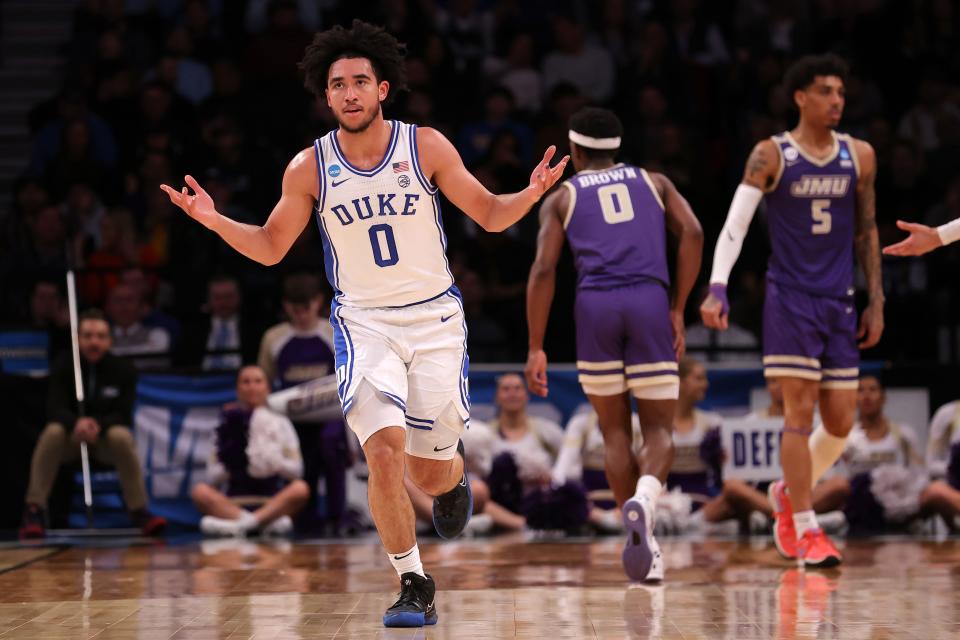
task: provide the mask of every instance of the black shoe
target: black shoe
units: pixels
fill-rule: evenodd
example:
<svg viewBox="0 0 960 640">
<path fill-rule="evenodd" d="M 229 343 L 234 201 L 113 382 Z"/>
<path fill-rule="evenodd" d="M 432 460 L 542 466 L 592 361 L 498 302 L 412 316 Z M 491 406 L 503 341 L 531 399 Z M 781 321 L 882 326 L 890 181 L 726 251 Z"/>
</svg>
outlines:
<svg viewBox="0 0 960 640">
<path fill-rule="evenodd" d="M 408 572 L 401 575 L 401 587 L 399 599 L 385 613 L 383 617 L 383 624 L 387 627 L 421 627 L 427 625 L 436 625 L 438 618 L 434 602 L 435 590 L 435 584 L 431 576 L 421 577 L 418 573 Z"/>
<path fill-rule="evenodd" d="M 449 539 L 455 538 L 462 532 L 469 521 L 473 511 L 473 499 L 469 481 L 464 474 L 459 484 L 449 491 L 433 499 L 433 521 L 436 531 L 442 538 Z M 463 440 L 458 443 L 458 452 L 465 461 Z"/>
<path fill-rule="evenodd" d="M 44 538 L 46 533 L 45 520 L 45 513 L 43 508 L 35 504 L 29 503 L 25 505 L 19 532 L 20 539 L 39 539 Z"/>
</svg>

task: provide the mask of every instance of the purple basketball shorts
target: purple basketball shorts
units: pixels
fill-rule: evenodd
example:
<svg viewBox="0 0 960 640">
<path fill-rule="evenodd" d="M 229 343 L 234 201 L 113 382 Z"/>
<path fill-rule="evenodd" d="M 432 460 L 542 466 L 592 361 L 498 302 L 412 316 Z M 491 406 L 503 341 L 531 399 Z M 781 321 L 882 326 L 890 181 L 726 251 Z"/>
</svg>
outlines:
<svg viewBox="0 0 960 640">
<path fill-rule="evenodd" d="M 858 389 L 859 355 L 856 337 L 857 316 L 853 298 L 843 299 L 819 296 L 777 284 L 768 280 L 764 305 L 763 330 L 763 363 L 765 377 L 793 377 L 821 382 L 821 388 L 844 389 Z"/>
<path fill-rule="evenodd" d="M 642 398 L 644 390 L 661 389 L 678 385 L 678 368 L 669 316 L 668 292 L 661 283 L 643 282 L 635 285 L 602 290 L 584 289 L 578 291 L 575 308 L 577 363 L 580 381 L 589 394 L 601 387 L 610 391 L 599 395 L 612 395 L 629 389 Z"/>
</svg>

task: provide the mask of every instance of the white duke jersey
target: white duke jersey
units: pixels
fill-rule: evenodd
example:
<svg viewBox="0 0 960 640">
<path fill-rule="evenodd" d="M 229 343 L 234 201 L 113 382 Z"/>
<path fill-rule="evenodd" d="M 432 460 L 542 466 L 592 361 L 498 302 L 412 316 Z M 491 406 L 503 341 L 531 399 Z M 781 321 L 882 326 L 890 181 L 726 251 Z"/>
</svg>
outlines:
<svg viewBox="0 0 960 640">
<path fill-rule="evenodd" d="M 416 138 L 416 126 L 393 120 L 390 141 L 385 156 L 375 168 L 364 170 L 351 166 L 338 144 L 335 130 L 316 140 L 314 145 L 319 177 L 319 196 L 316 211 L 323 243 L 327 277 L 334 289 L 336 303 L 356 307 L 402 307 L 426 301 L 444 294 L 454 284 L 446 255 L 446 239 L 443 229 L 437 188 L 428 181 L 419 165 Z"/>
</svg>

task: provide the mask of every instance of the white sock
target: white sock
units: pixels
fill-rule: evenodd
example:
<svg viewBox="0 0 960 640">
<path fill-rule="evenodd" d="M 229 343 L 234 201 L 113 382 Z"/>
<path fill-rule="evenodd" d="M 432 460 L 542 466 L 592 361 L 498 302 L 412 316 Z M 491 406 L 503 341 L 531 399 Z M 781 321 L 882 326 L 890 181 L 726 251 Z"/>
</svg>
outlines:
<svg viewBox="0 0 960 640">
<path fill-rule="evenodd" d="M 806 511 L 802 511 L 794 512 L 793 519 L 797 537 L 801 537 L 807 530 L 815 529 L 819 527 L 814 510 L 808 510 Z"/>
<path fill-rule="evenodd" d="M 259 523 L 253 513 L 248 511 L 244 510 L 242 515 L 236 520 L 241 528 L 246 531 L 252 530 L 259 526 Z"/>
<path fill-rule="evenodd" d="M 639 478 L 636 489 L 636 496 L 640 497 L 644 496 L 650 499 L 651 504 L 655 505 L 657 500 L 662 492 L 663 487 L 659 480 L 655 476 L 649 475 L 644 475 Z"/>
<path fill-rule="evenodd" d="M 812 464 L 811 471 L 812 485 L 815 485 L 840 457 L 846 446 L 846 437 L 838 437 L 830 434 L 821 423 L 814 431 L 809 440 L 809 448 Z"/>
<path fill-rule="evenodd" d="M 412 548 L 405 552 L 396 554 L 392 554 L 388 553 L 388 558 L 400 577 L 405 573 L 412 572 L 416 573 L 422 577 L 425 577 L 419 551 L 418 545 L 415 544 Z"/>
</svg>

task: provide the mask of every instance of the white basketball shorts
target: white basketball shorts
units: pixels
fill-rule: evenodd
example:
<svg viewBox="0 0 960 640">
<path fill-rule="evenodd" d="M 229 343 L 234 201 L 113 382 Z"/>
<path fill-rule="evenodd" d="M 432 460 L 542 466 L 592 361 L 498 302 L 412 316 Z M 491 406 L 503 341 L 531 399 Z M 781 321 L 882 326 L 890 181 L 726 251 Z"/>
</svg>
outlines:
<svg viewBox="0 0 960 640">
<path fill-rule="evenodd" d="M 455 455 L 457 442 L 464 427 L 469 425 L 470 406 L 468 380 L 467 332 L 461 297 L 456 287 L 426 302 L 399 308 L 370 308 L 350 307 L 332 303 L 331 322 L 334 332 L 338 394 L 347 423 L 356 434 L 362 446 L 371 435 L 385 427 L 400 426 L 407 430 L 406 452 L 412 455 L 433 459 L 450 459 Z"/>
</svg>

